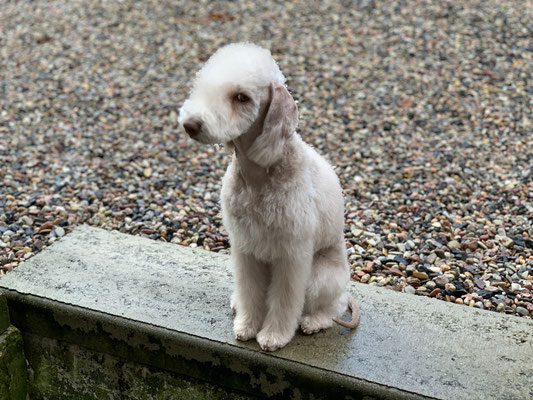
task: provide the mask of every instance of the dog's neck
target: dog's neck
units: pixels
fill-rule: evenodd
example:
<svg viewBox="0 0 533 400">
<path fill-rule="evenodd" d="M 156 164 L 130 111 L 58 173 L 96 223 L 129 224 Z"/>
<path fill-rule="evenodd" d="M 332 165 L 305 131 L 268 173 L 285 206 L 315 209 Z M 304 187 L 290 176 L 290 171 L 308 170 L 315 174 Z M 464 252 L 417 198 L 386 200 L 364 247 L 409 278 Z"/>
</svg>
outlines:
<svg viewBox="0 0 533 400">
<path fill-rule="evenodd" d="M 247 156 L 247 152 L 258 134 L 254 130 L 250 130 L 236 139 L 232 143 L 235 149 L 237 168 L 243 180 L 247 186 L 253 186 L 262 185 L 268 178 L 268 169 L 261 166 L 253 161 Z"/>
</svg>

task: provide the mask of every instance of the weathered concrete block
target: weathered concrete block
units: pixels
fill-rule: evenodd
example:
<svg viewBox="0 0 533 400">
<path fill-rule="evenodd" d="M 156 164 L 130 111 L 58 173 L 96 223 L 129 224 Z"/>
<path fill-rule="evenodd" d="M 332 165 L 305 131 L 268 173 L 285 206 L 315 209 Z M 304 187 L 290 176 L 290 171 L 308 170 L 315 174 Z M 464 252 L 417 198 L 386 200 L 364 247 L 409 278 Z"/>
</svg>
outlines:
<svg viewBox="0 0 533 400">
<path fill-rule="evenodd" d="M 530 399 L 533 395 L 533 323 L 528 320 L 400 293 L 361 284 L 351 284 L 350 290 L 361 306 L 361 324 L 354 332 L 338 326 L 311 336 L 298 334 L 288 346 L 273 354 L 260 352 L 256 342 L 239 343 L 232 336 L 232 313 L 229 304 L 232 283 L 228 257 L 208 252 L 92 228 L 80 227 L 0 280 L 8 299 L 12 323 L 25 334 L 60 339 L 66 343 L 125 360 L 188 376 L 257 395 L 283 398 L 294 397 L 336 398 L 370 396 L 379 398 L 504 399 Z"/>
</svg>

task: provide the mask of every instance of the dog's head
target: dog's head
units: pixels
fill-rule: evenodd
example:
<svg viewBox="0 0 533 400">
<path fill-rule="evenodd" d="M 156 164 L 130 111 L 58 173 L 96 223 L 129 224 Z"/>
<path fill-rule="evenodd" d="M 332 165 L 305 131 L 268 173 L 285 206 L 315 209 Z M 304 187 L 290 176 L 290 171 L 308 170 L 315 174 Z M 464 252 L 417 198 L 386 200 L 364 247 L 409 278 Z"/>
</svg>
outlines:
<svg viewBox="0 0 533 400">
<path fill-rule="evenodd" d="M 218 50 L 206 63 L 196 76 L 190 96 L 184 103 L 180 110 L 179 121 L 191 138 L 202 143 L 229 143 L 252 129 L 259 132 L 247 155 L 261 166 L 268 166 L 279 156 L 284 140 L 292 134 L 296 128 L 298 117 L 296 104 L 284 85 L 285 79 L 278 66 L 273 59 L 269 51 L 256 45 L 245 43 L 239 43 L 226 46 Z"/>
</svg>

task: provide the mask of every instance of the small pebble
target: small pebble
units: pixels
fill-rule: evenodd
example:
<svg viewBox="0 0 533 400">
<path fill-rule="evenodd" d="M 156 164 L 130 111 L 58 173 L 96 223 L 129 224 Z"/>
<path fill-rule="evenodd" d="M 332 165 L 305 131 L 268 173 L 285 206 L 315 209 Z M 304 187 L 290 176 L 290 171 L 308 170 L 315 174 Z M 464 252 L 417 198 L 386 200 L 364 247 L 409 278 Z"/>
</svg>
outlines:
<svg viewBox="0 0 533 400">
<path fill-rule="evenodd" d="M 449 280 L 444 276 L 439 276 L 435 278 L 434 277 L 434 281 L 436 285 L 444 286 L 444 285 L 448 284 Z"/>
<path fill-rule="evenodd" d="M 65 234 L 65 232 L 63 228 L 59 226 L 57 226 L 54 230 L 55 233 L 57 237 L 63 237 Z"/>
<path fill-rule="evenodd" d="M 433 290 L 435 288 L 436 284 L 434 281 L 429 281 L 425 283 L 425 285 L 429 290 Z"/>
<path fill-rule="evenodd" d="M 410 286 L 406 286 L 404 289 L 404 291 L 405 293 L 414 294 L 416 293 L 416 289 L 414 287 Z"/>
<path fill-rule="evenodd" d="M 519 315 L 524 316 L 528 316 L 530 315 L 529 311 L 525 308 L 520 306 L 517 306 L 516 309 L 516 311 Z"/>
<path fill-rule="evenodd" d="M 454 248 L 457 249 L 461 248 L 461 247 L 460 243 L 454 240 L 453 240 L 449 242 L 448 242 L 447 246 L 450 248 Z"/>
<path fill-rule="evenodd" d="M 425 280 L 430 278 L 429 277 L 427 273 L 418 271 L 414 271 L 412 275 L 417 278 L 421 280 Z"/>
<path fill-rule="evenodd" d="M 429 264 L 433 264 L 437 258 L 437 255 L 435 253 L 431 253 L 426 259 L 426 260 Z"/>
</svg>

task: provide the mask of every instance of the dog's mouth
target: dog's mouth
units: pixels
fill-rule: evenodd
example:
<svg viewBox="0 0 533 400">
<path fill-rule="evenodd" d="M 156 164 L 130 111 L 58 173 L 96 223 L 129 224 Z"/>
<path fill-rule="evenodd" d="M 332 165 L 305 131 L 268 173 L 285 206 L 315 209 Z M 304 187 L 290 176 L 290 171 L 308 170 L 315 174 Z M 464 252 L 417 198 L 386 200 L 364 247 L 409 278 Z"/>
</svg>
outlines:
<svg viewBox="0 0 533 400">
<path fill-rule="evenodd" d="M 210 144 L 212 143 L 206 140 L 200 136 L 197 137 L 191 138 L 195 141 L 202 144 Z"/>
<path fill-rule="evenodd" d="M 192 133 L 187 130 L 184 125 L 184 129 L 190 138 L 191 139 L 199 143 L 204 144 L 210 144 L 217 143 L 216 141 L 212 140 L 210 136 L 205 130 L 206 129 L 201 129 L 197 132 Z"/>
</svg>

